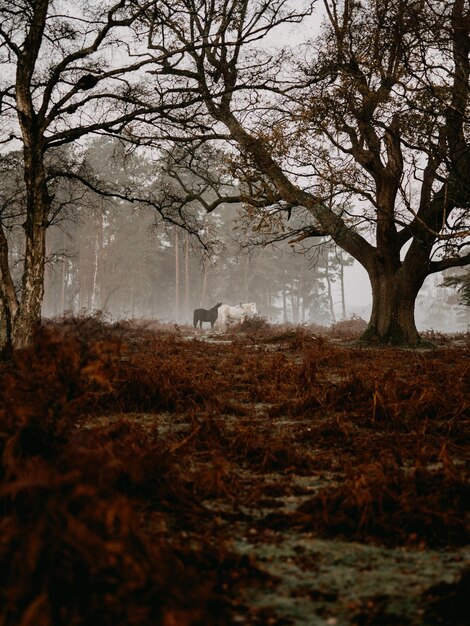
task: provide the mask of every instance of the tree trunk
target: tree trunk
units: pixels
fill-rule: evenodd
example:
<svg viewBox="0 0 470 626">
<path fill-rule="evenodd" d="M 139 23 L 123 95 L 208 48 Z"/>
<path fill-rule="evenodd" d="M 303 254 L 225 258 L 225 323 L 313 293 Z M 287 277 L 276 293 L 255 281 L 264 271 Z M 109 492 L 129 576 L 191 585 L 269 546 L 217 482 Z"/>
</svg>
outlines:
<svg viewBox="0 0 470 626">
<path fill-rule="evenodd" d="M 371 276 L 372 294 L 372 311 L 368 326 L 359 341 L 363 343 L 396 346 L 400 345 L 414 347 L 419 345 L 423 346 L 428 343 L 421 339 L 416 327 L 414 310 L 416 300 L 422 281 L 417 282 L 415 277 L 406 274 L 403 267 L 396 271 L 381 272 Z"/>
<path fill-rule="evenodd" d="M 68 277 L 68 273 L 66 270 L 66 262 L 67 258 L 65 253 L 66 245 L 66 234 L 64 230 L 63 235 L 63 242 L 62 246 L 63 250 L 62 255 L 62 270 L 61 275 L 62 273 L 61 292 L 61 301 L 59 314 L 63 315 L 66 307 L 65 305 L 66 299 L 65 300 L 66 290 L 66 285 Z"/>
<path fill-rule="evenodd" d="M 328 264 L 328 259 L 325 266 L 325 275 L 327 286 L 327 292 L 330 314 L 330 316 L 333 324 L 336 323 L 336 319 L 334 307 L 332 288 L 331 280 L 330 278 Z"/>
<path fill-rule="evenodd" d="M 101 292 L 102 278 L 103 241 L 103 216 L 102 207 L 99 207 L 96 217 L 96 235 L 94 245 L 94 255 L 93 280 L 91 302 L 91 307 L 93 310 L 102 309 L 102 296 Z"/>
<path fill-rule="evenodd" d="M 17 349 L 27 347 L 31 340 L 35 330 L 41 321 L 41 308 L 44 291 L 45 236 L 46 229 L 43 225 L 35 224 L 26 238 L 26 248 L 25 267 L 23 275 L 21 303 L 14 321 L 13 334 L 13 346 Z"/>
<path fill-rule="evenodd" d="M 340 280 L 341 304 L 342 319 L 345 320 L 346 318 L 346 301 L 345 296 L 344 273 L 344 266 L 342 258 L 340 258 L 340 266 L 339 270 Z"/>
<path fill-rule="evenodd" d="M 175 229 L 175 318 L 178 322 L 180 318 L 180 272 L 179 247 L 179 234 L 177 229 Z"/>
<path fill-rule="evenodd" d="M 41 319 L 41 310 L 44 293 L 44 277 L 45 271 L 47 215 L 49 211 L 50 203 L 41 151 L 35 145 L 32 150 L 30 142 L 24 149 L 26 196 L 26 219 L 23 225 L 25 233 L 25 250 L 20 297 L 16 297 L 8 262 L 8 246 L 2 229 L 0 239 L 0 274 L 2 285 L 1 293 L 2 305 L 2 317 L 0 333 L 0 352 L 5 353 L 12 349 L 21 349 L 28 346 Z"/>
<path fill-rule="evenodd" d="M 20 349 L 28 346 L 41 320 L 41 309 L 44 292 L 44 278 L 45 266 L 47 217 L 49 210 L 50 203 L 43 164 L 38 155 L 25 152 L 25 176 L 27 192 L 27 217 L 23 226 L 25 233 L 25 254 L 20 303 L 13 324 L 13 345 L 14 349 Z"/>
<path fill-rule="evenodd" d="M 0 224 L 0 355 L 5 355 L 9 354 L 12 348 L 12 327 L 14 318 L 18 309 L 18 302 L 13 281 L 10 272 L 8 258 L 8 242 L 2 226 Z"/>
<path fill-rule="evenodd" d="M 242 294 L 243 302 L 248 302 L 249 298 L 249 286 L 251 281 L 250 276 L 250 260 L 248 256 L 245 256 L 243 264 L 243 285 Z"/>
<path fill-rule="evenodd" d="M 290 294 L 291 296 L 292 320 L 294 324 L 298 324 L 299 322 L 300 298 L 299 293 L 300 290 L 298 282 L 294 279 L 292 281 Z"/>
<path fill-rule="evenodd" d="M 190 250 L 189 241 L 189 234 L 186 234 L 184 245 L 184 253 L 185 265 L 184 269 L 185 283 L 185 317 L 191 317 L 190 296 L 190 263 L 189 254 Z"/>
<path fill-rule="evenodd" d="M 282 292 L 283 300 L 283 322 L 285 325 L 288 321 L 287 303 L 287 299 L 286 288 L 284 287 Z"/>
<path fill-rule="evenodd" d="M 32 78 L 44 31 L 49 4 L 46 0 L 38 0 L 34 5 L 34 19 L 24 41 L 24 45 L 17 51 L 18 57 L 16 72 L 15 94 L 18 119 L 23 141 L 24 173 L 26 192 L 26 219 L 23 225 L 25 233 L 25 252 L 20 301 L 12 326 L 12 347 L 18 349 L 26 347 L 31 341 L 33 334 L 41 319 L 41 309 L 44 292 L 45 238 L 51 199 L 48 193 L 44 163 L 44 128 L 41 124 L 42 120 L 35 111 L 33 101 Z"/>
</svg>

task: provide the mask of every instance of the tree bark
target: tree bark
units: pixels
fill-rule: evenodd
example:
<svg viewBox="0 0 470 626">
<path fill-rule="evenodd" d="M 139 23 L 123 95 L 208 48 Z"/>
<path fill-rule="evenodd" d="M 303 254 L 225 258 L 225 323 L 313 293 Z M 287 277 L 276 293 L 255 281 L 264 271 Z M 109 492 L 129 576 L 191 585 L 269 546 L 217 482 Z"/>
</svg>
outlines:
<svg viewBox="0 0 470 626">
<path fill-rule="evenodd" d="M 190 297 L 190 263 L 189 254 L 190 250 L 189 243 L 189 234 L 186 234 L 184 245 L 184 254 L 185 264 L 184 268 L 185 284 L 185 316 L 189 317 L 191 316 Z"/>
<path fill-rule="evenodd" d="M 207 295 L 208 271 L 208 263 L 207 259 L 203 259 L 203 279 L 201 292 L 201 296 L 199 304 L 200 307 L 204 307 L 206 305 Z"/>
<path fill-rule="evenodd" d="M 38 0 L 35 6 L 34 21 L 26 37 L 23 48 L 15 50 L 18 56 L 16 75 L 15 95 L 18 119 L 23 141 L 24 169 L 24 177 L 26 189 L 26 219 L 23 225 L 25 233 L 25 253 L 21 295 L 16 313 L 12 319 L 11 332 L 11 341 L 13 348 L 25 348 L 30 342 L 35 330 L 41 319 L 41 308 L 44 291 L 45 236 L 51 199 L 48 194 L 44 163 L 44 142 L 42 120 L 34 110 L 33 101 L 32 77 L 45 26 L 48 4 L 47 0 Z"/>
<path fill-rule="evenodd" d="M 367 329 L 359 340 L 360 343 L 397 346 L 408 346 L 412 347 L 423 346 L 428 343 L 421 338 L 417 330 L 415 322 L 415 305 L 417 296 L 423 281 L 417 281 L 405 266 L 395 271 L 390 268 L 369 273 L 372 289 L 372 310 Z"/>
<path fill-rule="evenodd" d="M 3 229 L 0 224 L 0 355 L 6 356 L 11 352 L 12 346 L 12 327 L 14 318 L 18 309 L 18 302 L 13 281 L 10 274 L 8 258 L 8 242 Z"/>
<path fill-rule="evenodd" d="M 18 349 L 26 347 L 30 342 L 35 331 L 41 320 L 41 308 L 44 291 L 44 284 L 46 219 L 49 207 L 49 201 L 43 170 L 39 167 L 40 171 L 33 185 L 33 193 L 28 194 L 27 218 L 23 226 L 26 234 L 24 269 L 22 280 L 22 297 L 13 324 L 13 348 Z"/>
<path fill-rule="evenodd" d="M 180 302 L 180 270 L 179 247 L 179 235 L 178 230 L 175 229 L 175 292 L 175 317 L 176 321 L 180 320 L 181 309 Z"/>
</svg>

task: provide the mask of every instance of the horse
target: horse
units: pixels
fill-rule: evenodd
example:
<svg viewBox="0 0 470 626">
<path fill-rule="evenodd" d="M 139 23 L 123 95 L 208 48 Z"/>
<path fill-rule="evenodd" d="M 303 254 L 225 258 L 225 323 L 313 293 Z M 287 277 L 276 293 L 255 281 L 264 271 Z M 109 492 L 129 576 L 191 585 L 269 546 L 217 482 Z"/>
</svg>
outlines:
<svg viewBox="0 0 470 626">
<path fill-rule="evenodd" d="M 202 322 L 210 322 L 212 329 L 217 319 L 218 315 L 218 310 L 222 305 L 222 303 L 217 303 L 215 306 L 208 310 L 200 308 L 194 310 L 193 318 L 193 322 L 194 328 L 197 328 L 198 322 L 202 330 Z"/>
<path fill-rule="evenodd" d="M 257 316 L 257 311 L 256 304 L 252 301 L 251 303 L 239 304 L 234 306 L 228 305 L 222 305 L 219 310 L 218 325 L 220 329 L 225 330 L 229 324 L 236 323 L 243 323 L 247 318 Z"/>
</svg>

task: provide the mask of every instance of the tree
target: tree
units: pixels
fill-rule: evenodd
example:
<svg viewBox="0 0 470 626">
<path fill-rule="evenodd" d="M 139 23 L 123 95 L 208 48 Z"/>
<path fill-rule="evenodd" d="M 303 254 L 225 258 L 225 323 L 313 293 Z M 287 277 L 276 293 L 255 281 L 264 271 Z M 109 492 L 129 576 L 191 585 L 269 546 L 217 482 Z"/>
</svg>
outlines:
<svg viewBox="0 0 470 626">
<path fill-rule="evenodd" d="M 468 269 L 467 271 L 458 273 L 459 274 L 446 276 L 445 275 L 442 285 L 455 287 L 459 297 L 459 300 L 462 305 L 470 307 L 470 272 Z"/>
<path fill-rule="evenodd" d="M 174 289 L 173 281 L 166 278 L 174 273 L 169 266 L 174 258 L 164 228 L 155 229 L 155 208 L 131 203 L 122 198 L 96 194 L 72 178 L 67 180 L 68 195 L 64 194 L 64 177 L 55 193 L 55 199 L 64 205 L 48 230 L 47 243 L 46 286 L 43 307 L 43 315 L 57 315 L 66 311 L 101 310 L 115 317 L 165 315 L 174 298 L 168 294 Z M 101 137 L 89 142 L 82 154 L 70 150 L 69 158 L 81 162 L 81 169 L 87 169 L 87 181 L 102 190 L 117 188 L 122 189 L 159 187 L 159 164 L 134 151 L 129 151 L 117 138 Z"/>
<path fill-rule="evenodd" d="M 371 282 L 373 301 L 371 318 L 362 340 L 373 343 L 418 345 L 421 341 L 414 320 L 415 299 L 427 275 L 470 263 L 468 251 L 470 184 L 470 152 L 468 142 L 470 11 L 468 0 L 389 0 L 385 1 L 323 0 L 327 18 L 320 39 L 301 48 L 296 63 L 288 64 L 289 55 L 256 48 L 256 44 L 281 24 L 300 22 L 310 11 L 312 3 L 296 3 L 296 9 L 286 0 L 228 0 L 224 1 L 176 0 L 172 3 L 155 2 L 146 17 L 151 32 L 164 32 L 168 45 L 182 45 L 185 51 L 171 66 L 166 64 L 164 81 L 155 76 L 156 91 L 163 91 L 169 84 L 198 92 L 202 96 L 192 119 L 206 124 L 205 139 L 227 139 L 231 146 L 232 172 L 237 172 L 243 200 L 251 206 L 276 208 L 290 214 L 299 210 L 310 212 L 314 225 L 305 229 L 305 235 L 327 235 L 366 268 Z M 178 122 L 182 139 L 186 123 L 175 115 L 175 127 Z M 343 209 L 346 199 L 353 199 L 353 213 Z"/>
<path fill-rule="evenodd" d="M 20 287 L 15 289 L 8 261 L 8 243 L 3 224 L 0 224 L 0 269 L 1 273 L 0 310 L 0 352 L 27 345 L 40 318 L 44 287 L 44 267 L 46 251 L 46 231 L 51 222 L 51 213 L 54 200 L 51 186 L 63 174 L 59 168 L 48 169 L 48 164 L 54 161 L 52 154 L 61 147 L 92 134 L 110 133 L 124 135 L 129 124 L 144 113 L 155 118 L 179 106 L 185 106 L 191 99 L 175 104 L 170 93 L 164 99 L 145 90 L 141 83 L 143 70 L 153 59 L 146 53 L 132 28 L 140 11 L 127 11 L 134 3 L 129 0 L 108 0 L 98 3 L 93 0 L 84 0 L 67 12 L 62 3 L 51 0 L 3 0 L 0 9 L 0 61 L 2 65 L 2 76 L 0 80 L 0 109 L 1 119 L 0 142 L 6 150 L 9 145 L 22 147 L 25 201 L 23 268 Z M 160 45 L 160 53 L 154 52 L 161 61 L 164 56 L 167 63 L 178 49 L 163 49 Z M 70 177 L 75 174 L 70 168 L 65 174 Z"/>
</svg>

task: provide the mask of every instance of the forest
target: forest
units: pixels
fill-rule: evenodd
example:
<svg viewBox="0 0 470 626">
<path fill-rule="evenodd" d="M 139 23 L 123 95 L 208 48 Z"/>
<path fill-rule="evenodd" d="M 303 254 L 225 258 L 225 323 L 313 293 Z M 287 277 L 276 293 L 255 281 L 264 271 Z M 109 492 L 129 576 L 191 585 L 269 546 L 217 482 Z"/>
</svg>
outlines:
<svg viewBox="0 0 470 626">
<path fill-rule="evenodd" d="M 155 222 L 173 226 L 183 248 L 185 233 L 204 251 L 206 265 L 218 243 L 217 225 L 207 219 L 224 206 L 241 213 L 237 234 L 242 246 L 299 245 L 310 251 L 319 243 L 331 248 L 323 255 L 324 292 L 331 301 L 329 269 L 355 260 L 368 275 L 373 305 L 362 339 L 367 344 L 417 346 L 422 342 L 415 320 L 415 306 L 426 279 L 447 271 L 464 298 L 468 291 L 468 215 L 470 160 L 468 143 L 469 63 L 468 4 L 465 0 L 392 0 L 383 4 L 350 0 L 273 0 L 180 0 L 171 4 L 164 1 L 110 0 L 99 7 L 93 0 L 84 0 L 74 13 L 67 0 L 5 1 L 1 14 L 0 51 L 2 63 L 0 161 L 3 183 L 0 210 L 0 350 L 5 354 L 28 345 L 42 314 L 47 268 L 62 261 L 63 310 L 79 310 L 88 304 L 68 262 L 77 251 L 68 248 L 66 220 L 94 220 L 86 211 L 102 202 L 102 222 L 109 217 L 105 202 L 154 212 Z M 276 290 L 281 302 L 291 292 L 292 319 L 301 320 L 299 289 L 292 279 Z M 98 263 L 91 260 L 93 280 L 90 299 L 106 306 L 121 285 L 110 285 L 107 293 L 97 295 Z M 287 309 L 264 292 L 265 314 L 270 317 L 272 305 Z M 52 240 L 50 229 L 63 225 L 62 246 Z M 92 143 L 107 138 L 121 144 L 116 150 Z M 146 288 L 142 271 L 133 286 Z M 305 269 L 320 269 L 315 259 Z M 130 297 L 125 312 L 135 309 Z M 95 230 L 99 238 L 103 223 Z"/>
<path fill-rule="evenodd" d="M 263 246 L 249 241 L 241 205 L 234 207 L 223 206 L 209 215 L 199 212 L 198 219 L 210 235 L 210 252 L 188 232 L 158 220 L 154 210 L 144 207 L 135 207 L 123 201 L 104 200 L 93 195 L 86 201 L 82 196 L 77 206 L 50 229 L 48 239 L 48 256 L 50 261 L 46 269 L 43 312 L 47 318 L 68 312 L 105 311 L 114 319 L 137 318 L 184 322 L 191 320 L 193 309 L 200 306 L 209 308 L 217 299 L 229 303 L 255 301 L 263 317 L 274 321 L 300 323 L 314 320 L 319 323 L 334 322 L 337 316 L 347 317 L 344 290 L 344 267 L 353 261 L 330 244 L 315 245 L 310 252 L 303 249 L 293 250 L 288 242 L 282 241 Z M 122 148 L 116 140 L 99 140 L 89 147 L 86 158 L 89 163 L 111 163 L 108 179 L 112 178 L 115 168 L 125 171 L 127 177 L 151 178 L 152 164 L 122 153 Z M 99 173 L 103 179 L 106 175 L 102 167 Z M 162 174 L 155 184 L 161 184 Z"/>
<path fill-rule="evenodd" d="M 346 268 L 351 268 L 354 260 L 331 242 L 318 238 L 307 245 L 303 242 L 292 244 L 286 239 L 273 240 L 260 245 L 260 235 L 249 230 L 242 204 L 231 206 L 223 205 L 211 214 L 199 211 L 199 220 L 211 235 L 210 254 L 190 233 L 162 220 L 153 208 L 137 206 L 120 199 L 100 197 L 90 192 L 86 194 L 76 186 L 58 190 L 55 197 L 63 206 L 56 220 L 48 228 L 42 316 L 48 318 L 70 314 L 105 312 L 110 320 L 137 318 L 189 323 L 195 307 L 210 307 L 216 300 L 231 303 L 256 301 L 260 316 L 273 323 L 312 323 L 327 325 L 356 316 L 367 317 L 367 310 L 354 305 L 354 278 L 348 277 Z M 417 302 L 416 319 L 422 328 L 465 332 L 470 323 L 470 310 L 459 293 L 461 273 L 448 271 L 421 290 Z M 99 168 L 101 178 L 111 182 L 117 169 L 122 184 L 125 178 L 143 180 L 152 178 L 154 168 L 150 160 L 127 155 L 117 138 L 95 139 L 87 148 L 85 160 L 96 170 L 98 163 L 107 163 Z M 9 258 L 18 260 L 13 270 L 15 282 L 20 284 L 23 230 L 18 220 L 9 219 Z M 3 189 L 19 184 L 15 178 L 13 185 L 4 172 Z M 164 177 L 160 172 L 157 186 Z M 455 286 L 445 284 L 453 279 Z M 366 301 L 366 293 L 360 299 Z"/>
<path fill-rule="evenodd" d="M 464 626 L 470 566 L 468 501 L 470 238 L 470 2 L 463 0 L 4 0 L 0 4 L 0 617 L 0 626 L 336 626 Z M 258 313 L 225 325 L 193 327 L 192 309 L 255 302 Z M 370 308 L 357 315 L 346 295 L 351 268 L 360 267 L 370 287 Z"/>
</svg>

